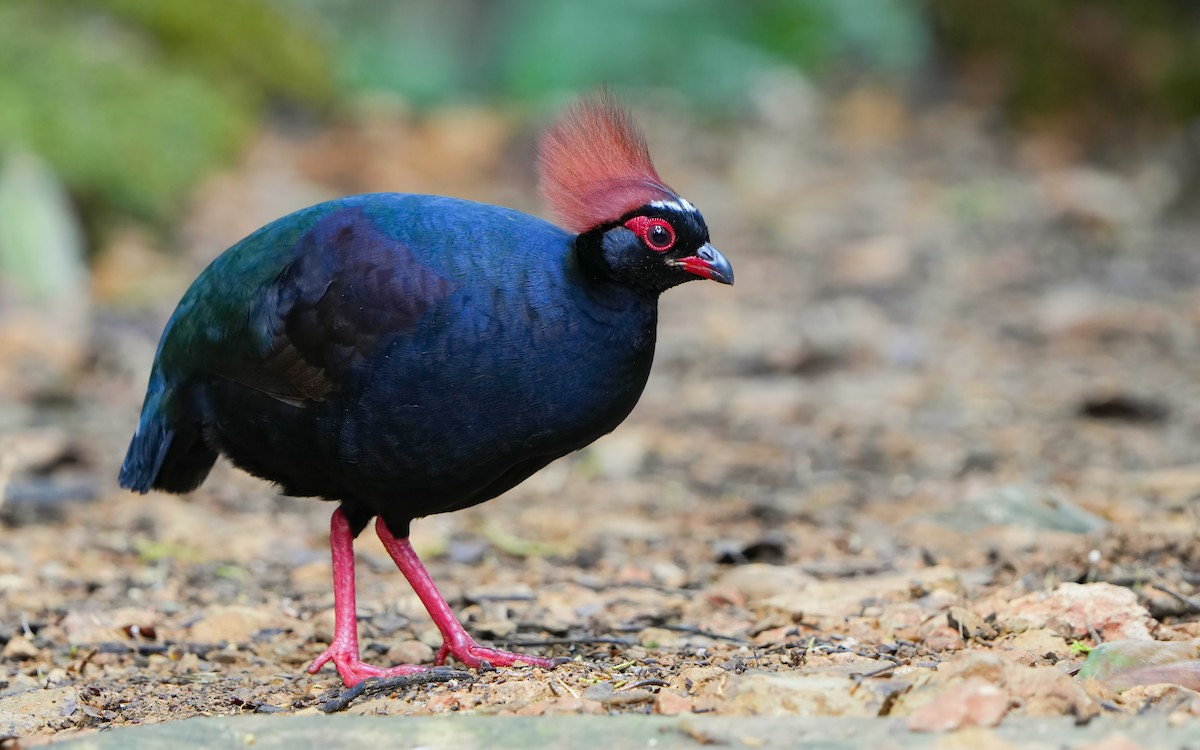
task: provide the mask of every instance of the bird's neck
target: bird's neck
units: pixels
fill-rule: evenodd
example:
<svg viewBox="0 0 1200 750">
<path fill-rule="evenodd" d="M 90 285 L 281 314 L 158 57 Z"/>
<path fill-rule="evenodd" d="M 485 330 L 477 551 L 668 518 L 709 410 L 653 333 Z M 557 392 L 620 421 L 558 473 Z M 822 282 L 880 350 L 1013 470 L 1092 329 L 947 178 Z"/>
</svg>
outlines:
<svg viewBox="0 0 1200 750">
<path fill-rule="evenodd" d="M 656 311 L 661 290 L 631 284 L 628 280 L 617 277 L 605 257 L 603 246 L 603 231 L 599 228 L 577 236 L 572 243 L 572 256 L 589 294 L 598 304 L 617 310 L 640 307 Z"/>
</svg>

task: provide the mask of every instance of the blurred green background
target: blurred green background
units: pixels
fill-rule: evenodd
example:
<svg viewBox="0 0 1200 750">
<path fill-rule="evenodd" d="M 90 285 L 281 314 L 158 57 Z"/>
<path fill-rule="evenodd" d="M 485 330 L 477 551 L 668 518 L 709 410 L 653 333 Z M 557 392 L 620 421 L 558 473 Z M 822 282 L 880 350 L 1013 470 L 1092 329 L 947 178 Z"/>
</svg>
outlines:
<svg viewBox="0 0 1200 750">
<path fill-rule="evenodd" d="M 1176 0 L 1021 0 L 984 4 L 952 0 L 615 0 L 603 4 L 549 0 L 400 0 L 216 0 L 204 3 L 151 0 L 0 0 L 0 284 L 47 294 L 78 277 L 61 266 L 81 248 L 95 248 L 131 222 L 161 236 L 177 224 L 201 180 L 232 163 L 264 125 L 304 129 L 355 119 L 364 102 L 387 102 L 415 114 L 468 104 L 540 114 L 575 93 L 604 82 L 624 92 L 644 90 L 701 120 L 726 121 L 746 117 L 772 90 L 762 82 L 787 77 L 834 96 L 864 85 L 890 87 L 911 103 L 955 98 L 989 114 L 999 130 L 1049 129 L 1078 144 L 1080 158 L 1109 158 L 1173 137 L 1195 123 L 1200 104 L 1200 5 Z"/>
</svg>

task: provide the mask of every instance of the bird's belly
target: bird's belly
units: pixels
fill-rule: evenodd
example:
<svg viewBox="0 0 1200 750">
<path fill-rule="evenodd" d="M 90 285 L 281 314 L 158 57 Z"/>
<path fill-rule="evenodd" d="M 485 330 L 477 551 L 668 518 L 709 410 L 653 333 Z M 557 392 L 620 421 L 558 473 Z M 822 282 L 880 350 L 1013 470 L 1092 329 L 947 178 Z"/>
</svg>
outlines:
<svg viewBox="0 0 1200 750">
<path fill-rule="evenodd" d="M 207 388 L 206 409 L 221 450 L 244 469 L 280 484 L 290 494 L 342 499 L 384 516 L 396 528 L 409 519 L 481 503 L 511 488 L 554 459 L 585 446 L 615 428 L 631 412 L 647 381 L 653 352 L 652 332 L 647 346 L 632 346 L 619 342 L 572 352 L 545 346 L 487 345 L 421 349 L 387 353 L 353 391 L 333 394 L 323 402 L 300 406 L 284 403 L 232 383 L 215 381 Z"/>
<path fill-rule="evenodd" d="M 403 377 L 401 389 L 382 379 L 365 396 L 362 409 L 350 417 L 347 446 L 358 446 L 356 460 L 394 468 L 393 472 L 410 477 L 420 476 L 432 489 L 447 495 L 470 494 L 516 464 L 549 455 L 559 456 L 582 447 L 615 428 L 631 411 L 645 386 L 651 357 L 636 353 L 599 350 L 567 359 L 539 355 L 539 350 L 507 362 L 478 362 L 469 356 L 425 363 L 425 377 Z"/>
</svg>

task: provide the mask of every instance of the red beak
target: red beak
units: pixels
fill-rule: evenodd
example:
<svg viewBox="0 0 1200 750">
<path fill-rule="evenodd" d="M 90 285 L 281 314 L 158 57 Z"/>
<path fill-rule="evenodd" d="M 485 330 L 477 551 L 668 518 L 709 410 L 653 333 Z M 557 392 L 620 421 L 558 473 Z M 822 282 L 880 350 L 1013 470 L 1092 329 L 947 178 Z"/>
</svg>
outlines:
<svg viewBox="0 0 1200 750">
<path fill-rule="evenodd" d="M 678 259 L 674 263 L 681 266 L 690 273 L 731 286 L 734 282 L 734 273 L 731 265 L 724 255 L 706 242 L 693 256 L 689 256 Z"/>
</svg>

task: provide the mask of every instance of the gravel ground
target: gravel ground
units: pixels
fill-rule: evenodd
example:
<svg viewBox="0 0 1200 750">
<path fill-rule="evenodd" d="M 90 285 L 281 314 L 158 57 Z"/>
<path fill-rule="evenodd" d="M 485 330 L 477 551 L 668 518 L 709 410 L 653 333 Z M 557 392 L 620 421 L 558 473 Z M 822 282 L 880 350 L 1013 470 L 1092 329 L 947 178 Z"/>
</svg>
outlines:
<svg viewBox="0 0 1200 750">
<path fill-rule="evenodd" d="M 471 633 L 495 644 L 575 660 L 559 669 L 456 673 L 343 701 L 345 711 L 370 714 L 512 714 L 639 713 L 903 718 L 916 731 L 1025 718 L 1151 712 L 1184 723 L 1200 717 L 1196 675 L 1135 687 L 1072 677 L 1089 645 L 1126 639 L 1200 640 L 1200 346 L 1199 225 L 1184 214 L 1169 150 L 1117 171 L 1076 165 L 1052 138 L 1000 139 L 973 113 L 949 107 L 916 113 L 887 95 L 865 91 L 834 102 L 777 104 L 735 128 L 690 126 L 665 113 L 643 112 L 661 173 L 706 214 L 715 241 L 736 267 L 736 287 L 694 283 L 665 295 L 656 368 L 641 404 L 618 431 L 484 506 L 416 522 L 412 541 Z M 160 327 L 187 283 L 215 252 L 285 211 L 337 194 L 387 189 L 448 193 L 535 210 L 528 122 L 469 109 L 422 119 L 374 117 L 312 133 L 265 132 L 237 168 L 207 184 L 168 247 L 133 229 L 116 231 L 96 260 L 94 325 L 33 342 L 12 334 L 19 316 L 0 322 L 0 347 L 11 347 L 0 380 L 0 485 L 8 485 L 0 547 L 0 734 L 43 737 L 200 716 L 253 713 L 318 713 L 343 692 L 331 667 L 311 677 L 303 671 L 332 635 L 332 593 L 326 544 L 329 504 L 278 496 L 270 486 L 221 464 L 192 496 L 132 496 L 114 485 Z M 369 662 L 430 662 L 438 634 L 376 540 L 359 541 L 359 629 Z"/>
</svg>

